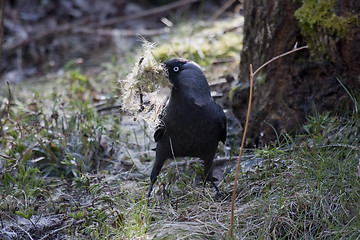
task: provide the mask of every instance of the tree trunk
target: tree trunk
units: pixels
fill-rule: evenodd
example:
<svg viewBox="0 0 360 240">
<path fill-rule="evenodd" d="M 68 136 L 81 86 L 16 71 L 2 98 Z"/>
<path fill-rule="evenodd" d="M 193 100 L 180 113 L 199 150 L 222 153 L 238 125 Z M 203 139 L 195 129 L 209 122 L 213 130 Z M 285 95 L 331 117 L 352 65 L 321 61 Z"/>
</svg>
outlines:
<svg viewBox="0 0 360 240">
<path fill-rule="evenodd" d="M 359 24 L 351 26 L 345 37 L 341 38 L 319 33 L 317 41 L 326 45 L 327 53 L 320 54 L 316 52 L 316 47 L 299 51 L 281 58 L 266 66 L 255 78 L 253 103 L 248 134 L 249 144 L 256 145 L 267 143 L 278 139 L 277 136 L 301 131 L 307 115 L 312 115 L 329 111 L 340 113 L 347 104 L 353 104 L 349 95 L 339 81 L 354 94 L 359 90 L 360 82 L 360 37 Z M 291 0 L 245 0 L 245 7 L 244 43 L 241 55 L 239 85 L 230 96 L 234 113 L 243 124 L 245 122 L 247 105 L 249 74 L 249 64 L 253 65 L 254 71 L 264 63 L 274 57 L 293 49 L 296 45 L 300 47 L 310 43 L 302 34 L 298 20 L 294 16 L 295 11 L 301 6 L 302 2 Z M 359 21 L 360 5 L 360 0 L 351 0 L 345 1 L 337 0 L 335 6 L 335 13 L 346 16 L 354 13 Z"/>
</svg>

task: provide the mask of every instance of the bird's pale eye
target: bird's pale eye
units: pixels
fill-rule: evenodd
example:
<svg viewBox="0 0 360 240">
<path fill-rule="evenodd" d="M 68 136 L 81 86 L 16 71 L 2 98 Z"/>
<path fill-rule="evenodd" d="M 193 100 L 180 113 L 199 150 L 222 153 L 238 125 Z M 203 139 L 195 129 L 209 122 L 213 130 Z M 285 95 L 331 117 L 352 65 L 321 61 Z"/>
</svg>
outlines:
<svg viewBox="0 0 360 240">
<path fill-rule="evenodd" d="M 174 72 L 178 72 L 179 71 L 179 67 L 177 66 L 176 65 L 173 69 Z"/>
</svg>

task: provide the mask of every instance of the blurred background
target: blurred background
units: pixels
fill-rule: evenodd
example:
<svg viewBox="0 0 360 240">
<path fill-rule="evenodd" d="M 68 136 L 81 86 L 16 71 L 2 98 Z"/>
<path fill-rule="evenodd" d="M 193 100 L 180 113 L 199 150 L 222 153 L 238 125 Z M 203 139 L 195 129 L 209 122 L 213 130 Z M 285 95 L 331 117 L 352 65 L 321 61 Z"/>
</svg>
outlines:
<svg viewBox="0 0 360 240">
<path fill-rule="evenodd" d="M 1 81 L 14 83 L 22 81 L 26 78 L 53 71 L 63 66 L 71 60 L 84 61 L 85 66 L 97 66 L 105 61 L 109 61 L 113 58 L 122 59 L 135 46 L 140 44 L 139 37 L 143 36 L 150 41 L 155 37 L 163 36 L 165 38 L 173 24 L 181 24 L 198 21 L 213 21 L 219 17 L 223 18 L 232 14 L 239 14 L 242 7 L 240 1 L 217 1 L 213 0 L 199 1 L 148 1 L 144 0 L 135 1 L 113 0 L 106 1 L 94 0 L 68 0 L 62 1 L 40 0 L 10 0 L 5 2 L 4 36 L 1 66 Z"/>
</svg>

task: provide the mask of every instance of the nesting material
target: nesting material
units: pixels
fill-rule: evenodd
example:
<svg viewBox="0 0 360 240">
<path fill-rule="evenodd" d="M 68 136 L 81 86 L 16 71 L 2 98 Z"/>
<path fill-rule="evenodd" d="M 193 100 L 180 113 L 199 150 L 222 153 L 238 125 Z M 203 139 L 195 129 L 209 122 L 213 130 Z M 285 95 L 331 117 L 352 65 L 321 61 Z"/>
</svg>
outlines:
<svg viewBox="0 0 360 240">
<path fill-rule="evenodd" d="M 125 80 L 120 80 L 119 84 L 123 91 L 122 97 L 123 107 L 125 111 L 133 115 L 137 119 L 143 119 L 151 125 L 156 125 L 158 120 L 158 116 L 161 112 L 163 106 L 170 93 L 170 89 L 171 85 L 167 77 L 167 73 L 160 62 L 155 59 L 152 53 L 155 47 L 154 44 L 143 40 L 143 44 L 137 60 L 132 69 L 131 73 L 127 76 Z"/>
</svg>

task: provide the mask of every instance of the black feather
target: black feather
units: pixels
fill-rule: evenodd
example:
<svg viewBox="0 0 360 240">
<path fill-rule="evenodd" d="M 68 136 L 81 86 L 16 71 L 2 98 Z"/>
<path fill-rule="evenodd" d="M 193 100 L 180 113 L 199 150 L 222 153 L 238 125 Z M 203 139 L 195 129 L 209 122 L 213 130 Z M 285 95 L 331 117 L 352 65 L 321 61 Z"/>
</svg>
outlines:
<svg viewBox="0 0 360 240">
<path fill-rule="evenodd" d="M 222 108 L 216 104 L 210 94 L 210 89 L 204 73 L 196 63 L 185 59 L 171 59 L 164 62 L 164 65 L 168 73 L 169 80 L 172 85 L 171 95 L 162 112 L 159 117 L 160 123 L 157 127 L 154 136 L 156 144 L 156 158 L 151 175 L 151 185 L 148 193 L 148 197 L 150 196 L 153 186 L 162 167 L 166 159 L 176 157 L 198 157 L 204 160 L 204 166 L 205 178 L 213 184 L 220 195 L 221 193 L 215 184 L 212 174 L 212 163 L 219 141 L 225 142 L 227 133 L 226 118 Z"/>
</svg>

